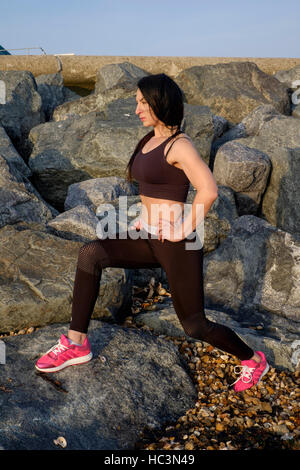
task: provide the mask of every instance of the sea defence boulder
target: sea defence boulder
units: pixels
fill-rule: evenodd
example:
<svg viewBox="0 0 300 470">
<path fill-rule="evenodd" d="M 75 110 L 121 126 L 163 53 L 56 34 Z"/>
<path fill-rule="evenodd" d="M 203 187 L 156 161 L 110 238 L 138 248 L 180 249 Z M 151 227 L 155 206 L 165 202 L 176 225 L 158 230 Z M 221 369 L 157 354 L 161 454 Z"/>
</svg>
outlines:
<svg viewBox="0 0 300 470">
<path fill-rule="evenodd" d="M 0 332 L 6 332 L 20 330 L 25 328 L 45 325 L 58 322 L 69 322 L 71 318 L 71 309 L 74 280 L 79 250 L 82 243 L 63 239 L 54 235 L 38 229 L 6 225 L 0 231 L 0 244 L 1 248 L 0 271 L 1 282 L 0 287 Z M 131 299 L 131 275 L 129 270 L 108 268 L 103 273 L 99 295 L 94 311 L 94 317 L 119 320 L 130 307 Z"/>
<path fill-rule="evenodd" d="M 89 363 L 78 367 L 69 367 L 57 374 L 41 374 L 33 366 L 40 355 L 53 346 L 62 333 L 67 334 L 66 327 L 58 324 L 45 327 L 34 333 L 5 339 L 6 351 L 6 364 L 1 366 L 1 427 L 0 448 L 6 450 L 55 450 L 59 448 L 54 442 L 59 436 L 64 438 L 67 450 L 133 450 L 145 427 L 158 430 L 167 423 L 175 421 L 194 405 L 197 398 L 197 393 L 189 374 L 187 364 L 174 345 L 147 332 L 129 329 L 99 321 L 92 320 L 89 332 L 89 337 L 94 357 Z"/>
<path fill-rule="evenodd" d="M 17 170 L 14 164 L 5 160 L 0 153 L 0 196 L 1 200 L 0 211 L 0 228 L 6 225 L 24 221 L 30 222 L 45 223 L 54 216 L 58 215 L 58 212 L 46 203 L 35 188 L 26 177 Z"/>
<path fill-rule="evenodd" d="M 75 101 L 65 103 L 56 107 L 53 116 L 54 121 L 60 121 L 73 116 L 81 116 L 93 111 L 101 112 L 105 115 L 107 105 L 110 103 L 120 99 L 124 99 L 135 96 L 138 80 L 148 74 L 146 71 L 128 62 L 124 62 L 119 64 L 109 64 L 99 68 L 96 74 L 96 82 L 93 92 Z"/>
<path fill-rule="evenodd" d="M 300 173 L 300 121 L 292 116 L 286 116 L 274 113 L 268 119 L 264 119 L 258 122 L 248 137 L 239 138 L 235 141 L 240 144 L 257 150 L 266 154 L 270 161 L 272 169 L 266 187 L 262 200 L 262 214 L 271 224 L 291 233 L 299 239 L 300 235 L 300 187 L 299 183 Z M 245 124 L 251 128 L 251 122 L 254 119 L 249 117 Z"/>
<path fill-rule="evenodd" d="M 257 107 L 262 104 L 272 104 L 280 113 L 289 114 L 290 110 L 290 103 L 286 86 L 274 77 L 261 71 L 255 63 L 243 61 L 224 64 L 194 66 L 179 73 L 176 77 L 176 81 L 183 89 L 187 102 L 191 104 L 204 105 L 209 106 L 214 114 L 220 115 L 225 118 L 232 124 L 236 124 Z"/>
<path fill-rule="evenodd" d="M 6 72 L 0 71 L 0 80 L 5 83 L 5 103 L 0 105 L 0 121 L 6 132 L 12 141 L 17 151 L 26 161 L 29 157 L 31 150 L 30 142 L 28 140 L 28 135 L 31 129 L 37 125 L 45 121 L 45 116 L 42 107 L 42 100 L 40 95 L 37 90 L 37 86 L 33 75 L 27 71 L 8 71 Z"/>
</svg>

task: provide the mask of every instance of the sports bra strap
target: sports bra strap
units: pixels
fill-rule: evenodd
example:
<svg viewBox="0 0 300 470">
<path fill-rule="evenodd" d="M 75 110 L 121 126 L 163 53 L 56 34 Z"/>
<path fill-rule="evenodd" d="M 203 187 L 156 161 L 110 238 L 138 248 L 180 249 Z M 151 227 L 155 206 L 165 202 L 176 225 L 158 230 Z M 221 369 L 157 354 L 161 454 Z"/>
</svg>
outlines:
<svg viewBox="0 0 300 470">
<path fill-rule="evenodd" d="M 178 140 L 182 138 L 186 138 L 187 140 L 187 137 L 186 136 L 182 136 L 182 137 L 177 138 L 173 141 L 169 147 L 165 156 L 166 159 L 167 155 L 169 152 L 173 144 Z"/>
</svg>

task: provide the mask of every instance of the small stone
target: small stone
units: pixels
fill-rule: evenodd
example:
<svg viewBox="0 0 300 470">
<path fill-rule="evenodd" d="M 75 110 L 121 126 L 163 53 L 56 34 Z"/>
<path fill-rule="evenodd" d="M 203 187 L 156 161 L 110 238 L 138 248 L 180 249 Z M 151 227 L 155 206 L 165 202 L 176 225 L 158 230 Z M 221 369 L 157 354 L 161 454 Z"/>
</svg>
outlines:
<svg viewBox="0 0 300 470">
<path fill-rule="evenodd" d="M 202 362 L 206 363 L 210 362 L 211 358 L 207 355 L 205 355 L 201 358 Z"/>
<path fill-rule="evenodd" d="M 193 450 L 194 448 L 194 443 L 192 441 L 188 441 L 185 445 L 185 449 L 188 450 Z"/>
<path fill-rule="evenodd" d="M 272 413 L 272 408 L 270 404 L 271 403 L 265 402 L 260 402 L 260 408 L 264 411 L 269 412 L 267 413 Z"/>
<path fill-rule="evenodd" d="M 151 445 L 150 443 L 147 447 L 148 450 L 156 450 L 156 446 L 153 442 Z"/>
<path fill-rule="evenodd" d="M 224 425 L 221 423 L 217 423 L 216 426 L 216 431 L 220 432 L 224 431 Z"/>
<path fill-rule="evenodd" d="M 170 443 L 166 443 L 165 445 L 164 443 L 163 449 L 168 450 L 172 449 L 171 448 L 171 444 Z"/>
<path fill-rule="evenodd" d="M 253 422 L 247 415 L 246 418 L 246 427 L 250 428 L 251 427 L 253 426 Z"/>
<path fill-rule="evenodd" d="M 63 448 L 67 447 L 67 442 L 65 438 L 61 436 L 58 437 L 58 438 L 53 441 L 55 445 L 57 445 Z"/>
<path fill-rule="evenodd" d="M 227 361 L 229 358 L 229 356 L 227 355 L 220 355 L 220 357 L 223 361 Z"/>
<path fill-rule="evenodd" d="M 157 293 L 160 295 L 166 295 L 167 292 L 166 289 L 165 289 L 161 287 L 157 289 Z"/>
<path fill-rule="evenodd" d="M 275 390 L 273 388 L 266 384 L 266 386 L 265 384 L 267 390 L 270 395 L 271 395 L 275 394 Z"/>
<path fill-rule="evenodd" d="M 283 424 L 274 424 L 272 427 L 274 432 L 278 434 L 282 434 L 280 435 L 287 434 L 289 432 L 288 428 Z"/>
<path fill-rule="evenodd" d="M 147 306 L 146 305 L 145 310 L 149 311 L 153 311 L 157 309 L 155 308 L 157 308 L 155 304 L 152 304 Z"/>
</svg>

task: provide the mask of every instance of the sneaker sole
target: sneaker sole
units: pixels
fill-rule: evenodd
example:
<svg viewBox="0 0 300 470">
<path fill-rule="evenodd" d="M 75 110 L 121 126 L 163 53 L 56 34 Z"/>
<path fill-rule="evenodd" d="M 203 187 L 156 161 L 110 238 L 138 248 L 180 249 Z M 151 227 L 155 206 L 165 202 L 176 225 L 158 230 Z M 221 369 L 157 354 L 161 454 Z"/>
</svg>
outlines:
<svg viewBox="0 0 300 470">
<path fill-rule="evenodd" d="M 267 362 L 266 367 L 262 373 L 256 385 L 258 385 L 263 377 L 268 373 L 269 369 L 270 368 L 268 363 Z"/>
<path fill-rule="evenodd" d="M 65 362 L 59 366 L 50 368 L 41 368 L 36 365 L 35 364 L 35 368 L 41 372 L 56 372 L 73 365 L 78 365 L 83 364 L 88 362 L 92 359 L 93 355 L 94 354 L 90 353 L 88 355 L 77 358 L 71 359 Z"/>
</svg>

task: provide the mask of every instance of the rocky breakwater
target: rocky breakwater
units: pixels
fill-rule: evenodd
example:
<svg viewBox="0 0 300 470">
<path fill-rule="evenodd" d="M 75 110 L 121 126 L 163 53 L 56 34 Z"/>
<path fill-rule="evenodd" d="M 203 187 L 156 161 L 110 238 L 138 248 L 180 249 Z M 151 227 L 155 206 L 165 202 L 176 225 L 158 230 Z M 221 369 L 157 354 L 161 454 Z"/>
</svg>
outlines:
<svg viewBox="0 0 300 470">
<path fill-rule="evenodd" d="M 8 90 L 7 103 L 0 106 L 0 331 L 6 346 L 6 364 L 1 364 L 0 398 L 2 431 L 0 443 L 4 449 L 42 449 L 55 448 L 54 440 L 60 435 L 65 437 L 69 448 L 87 449 L 96 448 L 106 449 L 133 448 L 144 427 L 155 430 L 183 415 L 196 402 L 195 389 L 181 356 L 177 354 L 176 339 L 185 337 L 175 314 L 170 296 L 151 303 L 151 296 L 158 287 L 168 293 L 168 283 L 163 269 L 136 270 L 109 268 L 104 270 L 91 328 L 91 342 L 96 352 L 94 360 L 88 365 L 74 370 L 68 369 L 53 378 L 35 373 L 34 362 L 67 328 L 71 312 L 72 292 L 78 252 L 82 243 L 97 238 L 97 226 L 112 211 L 117 214 L 117 229 L 121 230 L 138 215 L 141 204 L 136 185 L 127 183 L 124 173 L 127 162 L 137 142 L 145 133 L 134 113 L 136 81 L 148 72 L 127 62 L 102 67 L 98 72 L 95 90 L 89 96 L 81 97 L 64 88 L 61 75 L 33 77 L 29 72 L 0 72 Z M 246 62 L 187 68 L 175 78 L 184 91 L 186 101 L 183 128 L 193 140 L 202 157 L 212 169 L 219 187 L 219 196 L 206 217 L 204 231 L 206 313 L 210 318 L 230 325 L 254 347 L 266 352 L 272 367 L 296 375 L 300 354 L 300 293 L 299 148 L 300 122 L 293 110 L 289 85 L 263 72 L 254 64 Z M 150 287 L 146 302 L 137 300 L 136 292 Z M 128 316 L 134 319 L 136 332 L 129 331 L 123 322 Z M 192 202 L 195 190 L 191 186 L 187 202 Z M 198 350 L 207 356 L 206 345 L 198 345 Z M 31 398 L 34 387 L 38 405 Z M 172 346 L 165 336 L 176 338 Z"/>
</svg>

